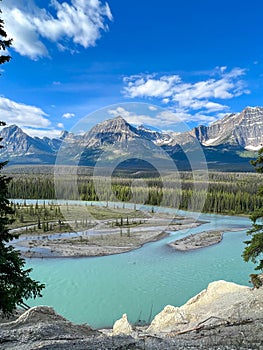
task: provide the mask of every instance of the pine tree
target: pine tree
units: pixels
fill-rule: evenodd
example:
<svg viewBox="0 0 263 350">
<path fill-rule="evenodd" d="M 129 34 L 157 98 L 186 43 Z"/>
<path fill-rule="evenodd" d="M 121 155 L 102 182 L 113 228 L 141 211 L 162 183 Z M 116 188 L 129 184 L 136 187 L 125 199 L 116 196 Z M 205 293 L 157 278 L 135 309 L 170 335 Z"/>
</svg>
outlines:
<svg viewBox="0 0 263 350">
<path fill-rule="evenodd" d="M 10 47 L 12 43 L 12 39 L 7 39 L 7 34 L 4 29 L 4 22 L 0 17 L 0 49 L 5 51 L 6 49 Z M 3 64 L 10 61 L 11 57 L 11 56 L 7 54 L 8 55 L 1 55 L 0 58 L 0 64 Z M 0 8 L 0 13 L 2 13 L 1 9 Z"/>
<path fill-rule="evenodd" d="M 247 244 L 242 254 L 244 261 L 248 262 L 249 260 L 257 264 L 255 270 L 263 270 L 263 207 L 256 209 L 250 217 L 252 221 L 253 225 L 252 229 L 248 231 L 248 234 L 251 235 L 251 240 L 243 242 Z M 258 151 L 258 158 L 254 161 L 251 162 L 257 172 L 263 173 L 263 148 Z M 260 187 L 258 193 L 259 195 L 263 196 L 263 187 Z"/>
<path fill-rule="evenodd" d="M 14 214 L 7 197 L 8 189 L 8 184 L 11 179 L 1 174 L 2 169 L 8 162 L 0 162 L 0 309 L 5 315 L 13 312 L 17 305 L 26 306 L 24 300 L 41 296 L 41 291 L 44 287 L 44 285 L 31 279 L 29 275 L 32 269 L 24 269 L 25 265 L 25 261 L 21 256 L 21 254 L 9 243 L 18 236 L 10 233 L 8 226 L 12 221 L 9 216 Z M 10 47 L 12 43 L 12 39 L 6 39 L 7 35 L 4 29 L 4 23 L 2 19 L 0 19 L 0 47 L 3 51 Z M 0 64 L 10 61 L 11 57 L 8 55 L 0 55 Z M 0 126 L 4 126 L 6 124 L 0 121 Z"/>
</svg>

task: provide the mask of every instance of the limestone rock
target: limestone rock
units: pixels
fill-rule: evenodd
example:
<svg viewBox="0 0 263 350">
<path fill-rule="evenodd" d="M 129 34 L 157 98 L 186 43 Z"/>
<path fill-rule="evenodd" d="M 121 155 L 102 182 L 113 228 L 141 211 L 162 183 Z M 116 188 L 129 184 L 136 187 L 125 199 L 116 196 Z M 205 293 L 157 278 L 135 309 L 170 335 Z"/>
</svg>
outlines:
<svg viewBox="0 0 263 350">
<path fill-rule="evenodd" d="M 181 311 L 179 307 L 175 307 L 170 305 L 167 305 L 164 309 L 163 311 L 162 311 L 156 316 L 147 330 L 147 332 L 167 332 L 172 331 L 175 325 L 180 325 L 189 323 L 185 316 Z"/>
<path fill-rule="evenodd" d="M 258 317 L 261 318 L 263 314 L 263 287 L 256 290 L 230 282 L 220 281 L 209 283 L 208 288 L 202 291 L 197 295 L 189 300 L 187 303 L 180 307 L 176 307 L 168 306 L 156 316 L 146 331 L 153 333 L 165 333 L 173 331 L 180 331 L 196 327 L 201 324 L 211 324 L 209 325 L 232 323 L 238 320 Z"/>
<path fill-rule="evenodd" d="M 128 320 L 127 315 L 128 314 L 123 314 L 122 318 L 116 321 L 113 326 L 113 335 L 131 335 L 132 332 L 132 328 Z"/>
<path fill-rule="evenodd" d="M 53 308 L 45 306 L 35 306 L 26 311 L 16 320 L 13 323 L 14 326 L 37 323 L 38 322 L 43 322 L 41 323 L 48 322 L 55 322 L 53 321 L 60 322 L 69 322 L 63 317 L 59 315 L 55 312 Z"/>
<path fill-rule="evenodd" d="M 227 350 L 231 349 L 246 350 L 262 350 L 263 318 L 263 288 L 254 289 L 222 281 L 210 283 L 207 289 L 198 294 L 181 307 L 177 307 L 168 305 L 153 321 L 148 330 L 143 327 L 132 328 L 128 321 L 126 314 L 114 324 L 114 337 L 110 331 L 105 332 L 94 330 L 87 325 L 75 325 L 58 314 L 51 308 L 43 306 L 30 309 L 14 321 L 7 322 L 0 319 L 0 350 L 116 350 L 125 349 L 148 350 L 183 350 L 188 349 Z M 201 330 L 188 332 L 200 324 L 205 326 Z M 184 331 L 179 334 L 178 331 Z"/>
</svg>

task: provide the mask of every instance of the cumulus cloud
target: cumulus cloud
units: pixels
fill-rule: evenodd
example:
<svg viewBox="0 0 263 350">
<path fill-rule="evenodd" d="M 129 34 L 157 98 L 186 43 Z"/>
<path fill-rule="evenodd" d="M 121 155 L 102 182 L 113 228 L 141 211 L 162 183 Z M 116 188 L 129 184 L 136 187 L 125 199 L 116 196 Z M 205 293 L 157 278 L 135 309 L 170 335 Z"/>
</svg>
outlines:
<svg viewBox="0 0 263 350">
<path fill-rule="evenodd" d="M 129 116 L 130 118 L 131 112 L 122 107 L 118 106 L 120 107 L 118 107 L 114 109 L 108 110 L 108 112 L 111 116 L 116 117 L 120 116 L 126 120 L 128 121 Z"/>
<path fill-rule="evenodd" d="M 50 11 L 44 8 L 40 8 L 31 0 L 27 2 L 19 2 L 15 0 L 10 0 L 2 5 L 3 11 L 3 17 L 6 29 L 10 36 L 14 39 L 12 47 L 20 54 L 34 59 L 50 55 L 44 41 L 45 40 L 55 42 L 60 50 L 69 48 L 70 52 L 75 50 L 69 39 L 75 44 L 87 48 L 95 45 L 97 41 L 101 36 L 101 32 L 108 30 L 108 22 L 113 19 L 109 5 L 99 0 L 72 0 L 68 2 L 65 1 L 61 3 L 56 0 L 51 0 L 49 4 Z"/>
<path fill-rule="evenodd" d="M 155 118 L 151 118 L 153 117 L 147 115 L 139 114 L 129 111 L 126 109 L 122 107 L 117 107 L 117 108 L 109 110 L 108 109 L 108 114 L 113 117 L 121 116 L 122 117 L 129 123 L 134 125 L 149 124 L 154 126 L 155 125 Z"/>
<path fill-rule="evenodd" d="M 131 111 L 130 111 L 120 106 L 114 109 L 108 110 L 108 114 L 114 117 L 121 116 L 129 123 L 135 125 L 150 125 L 159 129 L 163 127 L 164 128 L 168 126 L 174 126 L 179 124 L 183 121 L 189 118 L 189 114 L 185 113 L 182 111 L 177 111 L 177 113 L 169 110 L 162 110 L 155 108 L 154 110 L 155 114 L 151 116 L 146 114 L 141 114 Z"/>
<path fill-rule="evenodd" d="M 124 78 L 124 82 L 128 85 L 123 89 L 126 95 L 133 98 L 136 97 L 150 97 L 163 98 L 172 96 L 172 90 L 174 86 L 181 82 L 181 78 L 177 75 L 167 76 L 161 76 L 160 78 L 156 78 L 156 74 L 151 75 L 136 75 Z"/>
<path fill-rule="evenodd" d="M 153 106 L 149 106 L 148 108 L 150 109 L 148 110 L 155 111 L 157 110 L 157 107 Z"/>
<path fill-rule="evenodd" d="M 227 67 L 217 67 L 208 78 L 193 82 L 184 82 L 179 75 L 167 75 L 159 76 L 156 74 L 142 74 L 125 77 L 124 82 L 125 86 L 122 93 L 127 97 L 132 98 L 148 98 L 158 100 L 172 109 L 179 116 L 185 120 L 199 120 L 210 122 L 216 119 L 213 113 L 225 112 L 229 110 L 228 104 L 220 102 L 229 100 L 244 94 L 248 94 L 249 92 L 242 78 L 245 74 L 245 69 L 237 67 L 227 72 Z"/>
<path fill-rule="evenodd" d="M 75 114 L 73 113 L 64 113 L 62 116 L 63 118 L 68 119 L 75 117 Z"/>
<path fill-rule="evenodd" d="M 16 102 L 4 97 L 0 97 L 0 111 L 1 119 L 5 121 L 8 124 L 15 124 L 19 126 L 32 127 L 38 127 L 38 128 L 50 126 L 50 122 L 47 118 L 48 115 L 41 109 L 37 107 Z"/>
<path fill-rule="evenodd" d="M 37 137 L 41 138 L 45 137 L 54 138 L 58 138 L 60 135 L 62 130 L 53 128 L 45 129 L 38 129 L 34 128 L 22 127 L 22 129 L 24 132 L 32 137 Z"/>
<path fill-rule="evenodd" d="M 62 123 L 57 123 L 57 127 L 63 129 L 64 129 L 64 124 Z"/>
<path fill-rule="evenodd" d="M 41 109 L 35 106 L 28 105 L 16 102 L 4 97 L 0 97 L 0 111 L 1 119 L 5 121 L 7 125 L 15 124 L 22 128 L 22 130 L 32 137 L 36 136 L 41 138 L 47 136 L 50 138 L 54 138 L 59 136 L 64 126 L 61 122 L 57 124 L 58 129 L 52 126 L 47 114 Z"/>
</svg>

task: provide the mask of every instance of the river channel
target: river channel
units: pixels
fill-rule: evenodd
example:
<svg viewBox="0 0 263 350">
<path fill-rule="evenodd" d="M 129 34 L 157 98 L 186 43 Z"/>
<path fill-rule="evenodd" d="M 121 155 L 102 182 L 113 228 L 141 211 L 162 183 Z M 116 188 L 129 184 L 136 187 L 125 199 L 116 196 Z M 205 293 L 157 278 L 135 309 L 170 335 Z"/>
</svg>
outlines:
<svg viewBox="0 0 263 350">
<path fill-rule="evenodd" d="M 111 327 L 116 320 L 126 312 L 131 323 L 142 322 L 150 322 L 152 318 L 168 304 L 179 306 L 205 288 L 210 282 L 221 279 L 249 286 L 249 274 L 253 272 L 255 266 L 243 261 L 241 255 L 244 248 L 244 242 L 247 238 L 246 231 L 251 225 L 249 218 L 206 214 L 200 214 L 198 219 L 208 222 L 200 226 L 192 229 L 173 232 L 168 237 L 156 242 L 145 244 L 142 248 L 123 254 L 102 257 L 84 258 L 27 259 L 27 267 L 33 268 L 32 277 L 46 284 L 43 297 L 29 302 L 31 306 L 36 305 L 46 305 L 54 307 L 56 311 L 73 322 L 80 323 L 87 323 L 96 328 Z M 187 252 L 181 252 L 171 249 L 167 244 L 186 235 L 193 234 L 206 230 L 224 230 L 224 237 L 221 243 L 209 247 Z M 175 214 L 191 217 L 192 213 L 174 210 Z M 173 209 L 162 208 L 166 211 L 172 211 Z M 145 208 L 149 210 L 153 207 Z"/>
</svg>

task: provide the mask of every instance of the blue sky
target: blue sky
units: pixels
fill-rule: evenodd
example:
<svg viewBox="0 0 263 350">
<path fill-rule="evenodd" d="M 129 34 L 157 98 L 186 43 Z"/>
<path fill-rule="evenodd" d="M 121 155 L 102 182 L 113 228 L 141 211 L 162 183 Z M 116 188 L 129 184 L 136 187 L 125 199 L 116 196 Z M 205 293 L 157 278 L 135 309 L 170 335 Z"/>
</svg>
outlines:
<svg viewBox="0 0 263 350">
<path fill-rule="evenodd" d="M 231 112 L 238 112 L 247 106 L 262 106 L 263 69 L 263 26 L 262 22 L 263 4 L 261 0 L 245 1 L 227 0 L 110 0 L 106 1 L 92 0 L 3 0 L 0 4 L 7 34 L 13 38 L 13 47 L 8 51 L 12 57 L 11 62 L 2 66 L 0 105 L 1 118 L 9 124 L 17 124 L 32 135 L 56 137 L 63 129 L 71 130 L 84 116 L 89 126 L 105 118 L 106 113 L 91 115 L 98 109 L 108 110 L 109 118 L 120 113 L 129 121 L 135 124 L 147 123 L 164 130 L 174 130 L 179 119 L 191 127 L 198 124 L 208 124 Z M 163 107 L 166 113 L 151 113 L 131 111 L 122 103 L 142 102 Z"/>
</svg>

